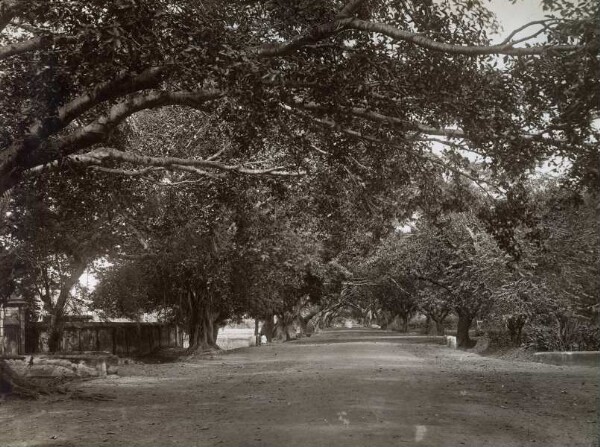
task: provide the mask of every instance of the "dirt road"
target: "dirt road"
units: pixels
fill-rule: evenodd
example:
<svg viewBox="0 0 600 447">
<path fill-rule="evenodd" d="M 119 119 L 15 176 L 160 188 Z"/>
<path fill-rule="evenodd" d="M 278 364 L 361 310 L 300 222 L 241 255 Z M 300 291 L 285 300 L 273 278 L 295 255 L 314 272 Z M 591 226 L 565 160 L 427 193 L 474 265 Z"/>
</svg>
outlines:
<svg viewBox="0 0 600 447">
<path fill-rule="evenodd" d="M 330 330 L 296 342 L 236 350 L 217 355 L 214 359 L 161 364 L 138 364 L 121 367 L 120 377 L 96 380 L 82 384 L 83 388 L 116 396 L 115 400 L 107 402 L 68 401 L 38 402 L 9 401 L 0 404 L 0 445 L 112 445 L 328 446 L 598 446 L 598 375 L 594 368 L 562 367 L 523 362 L 507 362 L 452 350 L 440 345 L 419 343 L 393 333 L 375 330 Z"/>
</svg>

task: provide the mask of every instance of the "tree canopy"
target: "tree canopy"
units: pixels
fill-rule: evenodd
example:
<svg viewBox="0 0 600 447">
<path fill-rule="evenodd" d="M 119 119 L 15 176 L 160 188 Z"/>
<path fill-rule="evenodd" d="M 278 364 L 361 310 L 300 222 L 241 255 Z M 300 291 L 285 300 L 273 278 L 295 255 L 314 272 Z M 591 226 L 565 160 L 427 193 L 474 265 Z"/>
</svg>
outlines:
<svg viewBox="0 0 600 447">
<path fill-rule="evenodd" d="M 274 1 L 190 2 L 170 0 L 129 0 L 92 2 L 3 0 L 0 6 L 0 69 L 2 80 L 0 190 L 5 191 L 30 173 L 74 164 L 146 175 L 149 170 L 178 170 L 198 175 L 236 171 L 248 175 L 298 175 L 339 160 L 368 183 L 384 168 L 412 180 L 435 168 L 483 181 L 458 149 L 480 153 L 494 174 L 506 174 L 495 181 L 501 188 L 541 161 L 557 154 L 571 160 L 576 181 L 597 183 L 597 172 L 590 163 L 597 158 L 597 130 L 593 126 L 598 104 L 598 5 L 594 2 L 545 1 L 549 16 L 510 32 L 504 40 L 493 43 L 489 36 L 496 28 L 494 17 L 481 1 L 404 2 L 395 0 L 303 1 Z M 222 129 L 229 128 L 228 147 L 215 146 L 213 154 L 192 150 L 178 158 L 167 150 L 157 155 L 119 144 L 117 134 L 130 124 L 129 118 L 145 110 L 178 105 L 214 115 Z M 448 146 L 445 156 L 431 151 L 432 139 Z"/>
</svg>

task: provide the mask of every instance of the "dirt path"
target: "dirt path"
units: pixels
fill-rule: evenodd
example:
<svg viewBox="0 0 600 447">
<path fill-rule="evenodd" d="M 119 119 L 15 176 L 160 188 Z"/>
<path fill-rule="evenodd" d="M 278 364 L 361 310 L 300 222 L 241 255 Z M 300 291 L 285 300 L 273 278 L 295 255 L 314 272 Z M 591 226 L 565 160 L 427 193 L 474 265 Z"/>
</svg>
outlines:
<svg viewBox="0 0 600 447">
<path fill-rule="evenodd" d="M 595 368 L 561 367 L 522 362 L 508 362 L 455 351 L 439 345 L 418 343 L 389 332 L 359 329 L 330 331 L 296 342 L 245 349 L 220 354 L 211 360 L 152 365 L 132 365 L 121 367 L 119 378 L 96 380 L 82 385 L 87 389 L 116 395 L 117 399 L 107 402 L 66 401 L 37 403 L 11 401 L 0 404 L 0 445 L 106 445 L 343 446 L 462 446 L 598 446 L 598 377 Z"/>
</svg>

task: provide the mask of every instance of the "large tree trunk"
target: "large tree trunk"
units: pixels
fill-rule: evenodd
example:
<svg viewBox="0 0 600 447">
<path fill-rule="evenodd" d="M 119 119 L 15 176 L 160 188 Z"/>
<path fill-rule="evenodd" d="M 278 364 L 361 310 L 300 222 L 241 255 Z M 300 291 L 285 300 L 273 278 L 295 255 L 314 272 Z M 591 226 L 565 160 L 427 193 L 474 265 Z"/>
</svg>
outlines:
<svg viewBox="0 0 600 447">
<path fill-rule="evenodd" d="M 53 353 L 59 351 L 61 347 L 64 328 L 64 323 L 65 311 L 70 295 L 70 291 L 77 282 L 86 269 L 87 263 L 80 259 L 74 266 L 70 275 L 63 280 L 56 304 L 52 308 L 50 321 L 48 345 L 49 351 Z"/>
<path fill-rule="evenodd" d="M 335 313 L 332 309 L 328 309 L 321 312 L 315 316 L 313 321 L 314 325 L 315 332 L 319 331 L 330 326 L 331 325 L 331 321 Z"/>
<path fill-rule="evenodd" d="M 273 339 L 274 335 L 274 323 L 273 319 L 274 317 L 275 316 L 271 315 L 266 318 L 265 319 L 260 332 L 260 335 L 264 335 L 266 338 L 268 343 L 271 343 Z"/>
<path fill-rule="evenodd" d="M 214 349 L 218 350 L 222 349 L 218 346 L 217 342 L 219 330 L 226 325 L 227 320 L 227 316 L 220 312 L 214 313 L 213 311 L 212 315 L 208 316 L 212 318 L 213 332 L 212 340 L 210 341 Z"/>
<path fill-rule="evenodd" d="M 218 349 L 217 341 L 218 335 L 218 333 L 220 329 L 220 325 L 215 321 L 213 324 L 212 336 L 211 343 L 213 345 Z"/>
<path fill-rule="evenodd" d="M 364 327 L 368 327 L 370 324 L 369 318 L 370 316 L 370 311 L 366 310 L 363 310 L 360 316 L 360 324 Z"/>
<path fill-rule="evenodd" d="M 285 314 L 279 316 L 278 322 L 277 324 L 284 335 L 285 341 L 290 341 L 293 339 L 292 335 L 292 331 L 294 331 L 294 325 L 295 319 L 294 315 L 287 313 L 283 313 Z"/>
<path fill-rule="evenodd" d="M 258 319 L 255 319 L 254 334 L 255 340 L 255 344 L 256 346 L 260 346 L 261 344 L 261 336 L 259 332 L 259 325 L 260 323 Z"/>
<path fill-rule="evenodd" d="M 385 330 L 387 330 L 392 322 L 394 317 L 391 315 L 389 311 L 381 311 L 378 316 L 378 323 L 380 327 L 380 329 Z"/>
<path fill-rule="evenodd" d="M 463 311 L 457 311 L 458 316 L 457 339 L 457 347 L 460 348 L 467 349 L 473 347 L 474 343 L 469 337 L 469 330 L 475 315 L 471 313 Z"/>
<path fill-rule="evenodd" d="M 431 331 L 431 321 L 432 321 L 431 317 L 427 314 L 426 316 L 425 325 L 423 332 L 424 335 L 429 335 Z"/>
<path fill-rule="evenodd" d="M 441 336 L 445 335 L 445 328 L 444 323 L 445 318 L 433 320 L 435 324 L 436 334 L 436 335 Z"/>
<path fill-rule="evenodd" d="M 196 322 L 190 329 L 190 343 L 188 349 L 189 353 L 197 352 L 212 351 L 216 345 L 210 341 L 213 339 L 213 328 L 205 323 L 207 322 L 202 320 Z"/>
<path fill-rule="evenodd" d="M 300 319 L 302 334 L 310 336 L 314 331 L 314 323 L 310 324 L 312 319 L 320 313 L 320 309 L 315 308 L 310 311 L 304 316 L 300 315 Z"/>
<path fill-rule="evenodd" d="M 508 317 L 506 324 L 512 344 L 515 346 L 520 346 L 522 339 L 522 330 L 524 326 L 525 322 L 525 318 L 521 315 L 514 317 Z"/>
<path fill-rule="evenodd" d="M 410 314 L 406 313 L 400 313 L 399 316 L 401 321 L 400 332 L 404 333 L 408 333 L 408 326 L 410 318 Z"/>
<path fill-rule="evenodd" d="M 332 326 L 334 317 L 335 317 L 335 313 L 331 312 L 332 313 L 328 313 L 324 319 L 323 326 L 323 328 L 328 328 Z"/>
<path fill-rule="evenodd" d="M 207 304 L 197 302 L 197 294 L 191 294 L 195 299 L 191 306 L 192 312 L 190 317 L 189 328 L 190 340 L 188 350 L 189 353 L 212 351 L 220 350 L 216 343 L 216 339 L 219 327 L 216 323 L 218 315 L 212 312 Z"/>
<path fill-rule="evenodd" d="M 434 322 L 435 328 L 435 333 L 429 331 L 426 333 L 433 335 L 441 336 L 445 335 L 445 328 L 444 323 L 449 313 L 449 309 L 444 308 L 440 309 L 435 306 L 428 307 L 422 308 L 422 310 L 430 321 Z"/>
<path fill-rule="evenodd" d="M 54 353 L 61 350 L 63 331 L 64 333 L 64 325 L 63 316 L 52 315 L 50 321 L 48 341 L 48 346 L 49 352 Z"/>
</svg>

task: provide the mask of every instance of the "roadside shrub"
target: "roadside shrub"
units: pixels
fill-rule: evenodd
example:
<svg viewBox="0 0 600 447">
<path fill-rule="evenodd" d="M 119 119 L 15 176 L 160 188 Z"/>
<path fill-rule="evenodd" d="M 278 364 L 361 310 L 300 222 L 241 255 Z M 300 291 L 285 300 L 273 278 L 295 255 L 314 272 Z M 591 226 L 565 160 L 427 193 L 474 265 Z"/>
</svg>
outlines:
<svg viewBox="0 0 600 447">
<path fill-rule="evenodd" d="M 476 337 L 481 337 L 487 334 L 486 333 L 486 332 L 482 326 L 482 325 L 477 324 L 477 321 L 474 326 L 474 333 Z"/>
<path fill-rule="evenodd" d="M 409 322 L 409 331 L 412 332 L 424 332 L 426 329 L 427 323 L 425 319 L 414 319 Z M 433 322 L 429 325 L 433 324 Z"/>
<path fill-rule="evenodd" d="M 485 335 L 489 342 L 489 347 L 496 348 L 503 348 L 513 346 L 510 335 L 506 330 L 498 328 L 491 328 L 485 330 Z"/>
<path fill-rule="evenodd" d="M 409 332 L 420 332 L 424 334 L 432 333 L 431 331 L 435 330 L 435 322 L 430 320 L 428 328 L 426 316 L 420 316 L 414 318 L 410 320 L 409 325 Z M 452 314 L 449 314 L 445 319 L 443 325 L 446 331 L 454 331 L 456 330 L 458 318 Z M 472 326 L 475 327 L 475 322 Z"/>
<path fill-rule="evenodd" d="M 559 321 L 555 324 L 550 326 L 534 325 L 529 327 L 525 335 L 525 344 L 530 348 L 539 351 L 591 351 L 600 350 L 600 328 L 589 324 L 583 324 L 577 320 L 571 319 L 563 322 Z"/>
</svg>

